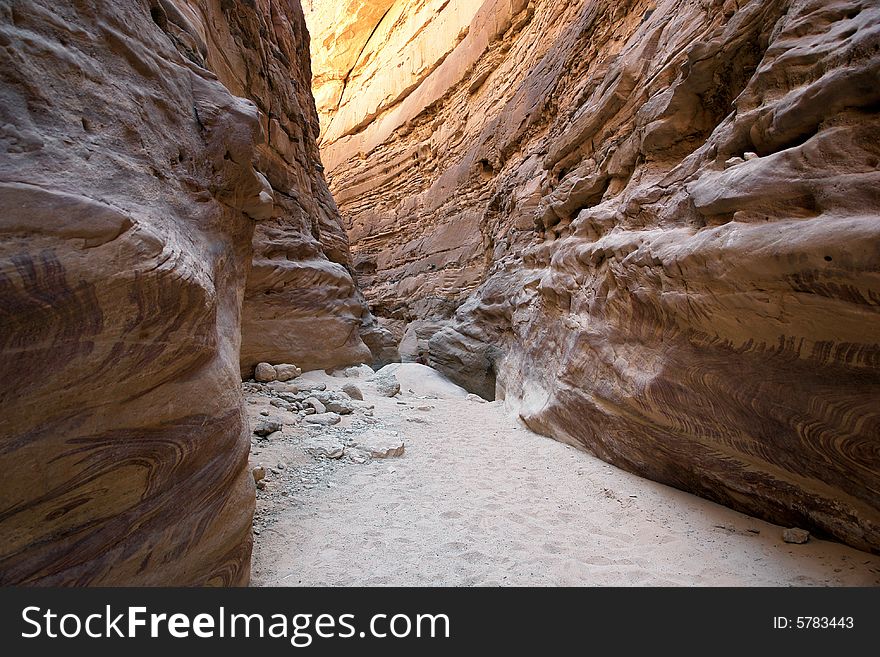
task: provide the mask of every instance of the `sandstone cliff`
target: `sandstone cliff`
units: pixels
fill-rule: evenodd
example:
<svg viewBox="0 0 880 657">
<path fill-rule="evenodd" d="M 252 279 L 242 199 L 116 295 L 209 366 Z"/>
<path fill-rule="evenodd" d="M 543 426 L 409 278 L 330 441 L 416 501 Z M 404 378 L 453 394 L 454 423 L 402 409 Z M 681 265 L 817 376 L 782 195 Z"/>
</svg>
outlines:
<svg viewBox="0 0 880 657">
<path fill-rule="evenodd" d="M 368 314 L 349 274 L 348 239 L 340 224 L 338 212 L 324 179 L 316 142 L 318 122 L 310 87 L 308 36 L 299 2 L 210 2 L 206 0 L 162 2 L 176 41 L 212 71 L 232 93 L 255 102 L 266 139 L 256 147 L 255 163 L 275 204 L 255 229 L 253 265 L 248 277 L 242 320 L 241 366 L 243 375 L 249 376 L 258 362 L 290 362 L 311 370 L 372 360 L 370 352 L 359 336 L 359 327 Z"/>
<path fill-rule="evenodd" d="M 806 525 L 864 549 L 880 550 L 880 269 L 880 7 L 871 0 L 486 0 L 480 3 L 428 0 L 375 1 L 335 33 L 325 4 L 305 15 L 314 34 L 334 37 L 313 42 L 324 164 L 351 239 L 356 271 L 376 315 L 397 334 L 404 358 L 424 360 L 473 390 L 505 397 L 532 428 L 588 449 L 621 467 L 782 523 Z M 396 53 L 420 53 L 416 65 L 389 66 Z"/>
<path fill-rule="evenodd" d="M 1 3 L 0 164 L 0 407 L 0 584 L 243 584 L 249 578 L 254 488 L 246 467 L 250 433 L 242 409 L 239 366 L 241 324 L 245 325 L 243 367 L 260 357 L 324 366 L 359 360 L 367 352 L 357 333 L 364 309 L 346 270 L 347 246 L 321 175 L 315 146 L 316 120 L 308 89 L 307 34 L 296 2 L 185 0 L 86 1 L 75 3 L 13 0 Z"/>
</svg>

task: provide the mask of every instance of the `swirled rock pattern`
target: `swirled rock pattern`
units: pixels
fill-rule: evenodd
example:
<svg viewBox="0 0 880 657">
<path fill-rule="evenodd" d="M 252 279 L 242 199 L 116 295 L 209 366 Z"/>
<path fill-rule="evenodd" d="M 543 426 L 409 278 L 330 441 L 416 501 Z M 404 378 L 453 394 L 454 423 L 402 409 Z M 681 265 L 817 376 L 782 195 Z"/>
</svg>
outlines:
<svg viewBox="0 0 880 657">
<path fill-rule="evenodd" d="M 382 52 L 417 48 L 428 28 L 407 29 L 402 22 L 358 26 L 349 37 L 364 42 L 344 89 L 318 111 L 342 110 L 325 129 L 322 153 L 335 197 L 349 230 L 356 269 L 376 315 L 402 339 L 402 353 L 433 365 L 476 393 L 504 396 L 532 428 L 587 449 L 623 468 L 785 524 L 804 526 L 865 549 L 880 550 L 880 219 L 880 7 L 871 0 L 484 0 L 465 30 L 448 30 L 447 45 L 420 74 L 388 66 L 371 73 Z M 313 65 L 323 79 L 333 79 L 333 53 L 313 51 Z M 430 3 L 442 17 L 454 3 L 398 0 L 402 15 Z M 369 81 L 358 113 L 359 78 Z"/>
<path fill-rule="evenodd" d="M 14 0 L 0 4 L 0 463 L 0 584 L 244 585 L 249 579 L 254 488 L 247 464 L 250 433 L 242 410 L 239 352 L 243 322 L 249 354 L 278 354 L 277 361 L 337 364 L 358 360 L 367 350 L 356 337 L 364 307 L 346 270 L 347 246 L 321 175 L 315 148 L 316 114 L 309 101 L 307 39 L 301 10 L 295 2 L 182 0 L 84 1 Z M 282 297 L 288 322 L 285 334 L 256 337 Z"/>
</svg>

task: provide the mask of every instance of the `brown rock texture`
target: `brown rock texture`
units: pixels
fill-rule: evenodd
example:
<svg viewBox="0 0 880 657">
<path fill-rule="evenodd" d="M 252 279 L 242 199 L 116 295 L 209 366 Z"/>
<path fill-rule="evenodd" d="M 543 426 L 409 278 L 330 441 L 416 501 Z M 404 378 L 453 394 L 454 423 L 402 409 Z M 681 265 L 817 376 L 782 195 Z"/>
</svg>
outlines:
<svg viewBox="0 0 880 657">
<path fill-rule="evenodd" d="M 300 5 L 294 1 L 213 2 L 209 0 L 165 1 L 160 6 L 165 10 L 173 37 L 182 48 L 192 41 L 191 55 L 214 73 L 232 93 L 255 102 L 266 139 L 256 148 L 255 165 L 275 203 L 255 229 L 253 265 L 249 273 L 242 314 L 241 368 L 243 376 L 251 376 L 257 362 L 294 363 L 308 370 L 371 361 L 371 353 L 359 336 L 359 327 L 371 321 L 363 300 L 352 281 L 347 237 L 341 226 L 338 211 L 324 179 L 316 142 L 318 121 L 310 86 L 309 39 Z"/>
<path fill-rule="evenodd" d="M 14 0 L 0 4 L 0 403 L 0 584 L 241 585 L 249 581 L 254 482 L 246 467 L 250 432 L 242 408 L 239 354 L 242 323 L 245 327 L 245 359 L 332 365 L 355 361 L 368 352 L 357 336 L 364 306 L 346 270 L 347 245 L 321 175 L 315 144 L 316 120 L 308 89 L 307 34 L 296 2 L 185 0 L 84 1 Z M 284 334 L 271 328 L 276 320 L 286 323 Z"/>
<path fill-rule="evenodd" d="M 618 466 L 790 526 L 805 526 L 864 549 L 880 551 L 880 175 L 880 7 L 871 0 L 484 0 L 463 29 L 448 15 L 455 2 L 399 0 L 383 11 L 360 11 L 365 19 L 312 52 L 317 81 L 346 80 L 319 98 L 319 114 L 326 115 L 321 150 L 331 187 L 351 237 L 355 268 L 374 312 L 401 340 L 402 355 L 431 364 L 477 393 L 503 396 L 535 430 L 586 448 Z M 418 66 L 387 66 L 385 53 L 425 52 Z M 334 51 L 357 43 L 357 60 L 336 71 Z M 313 33 L 325 34 L 326 10 L 305 12 Z M 421 44 L 430 32 L 447 44 Z M 423 21 L 390 20 L 393 12 Z"/>
</svg>

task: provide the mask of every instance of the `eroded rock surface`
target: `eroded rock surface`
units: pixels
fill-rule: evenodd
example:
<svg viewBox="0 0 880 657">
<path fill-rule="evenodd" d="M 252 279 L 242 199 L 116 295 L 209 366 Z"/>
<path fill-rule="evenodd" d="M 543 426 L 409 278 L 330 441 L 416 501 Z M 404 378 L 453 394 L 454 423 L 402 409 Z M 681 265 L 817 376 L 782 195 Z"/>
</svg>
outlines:
<svg viewBox="0 0 880 657">
<path fill-rule="evenodd" d="M 255 229 L 253 265 L 249 273 L 242 316 L 241 374 L 251 376 L 258 362 L 294 363 L 306 369 L 325 368 L 371 360 L 370 352 L 359 336 L 360 325 L 369 315 L 349 273 L 350 261 L 347 237 L 340 224 L 338 211 L 325 181 L 316 142 L 318 122 L 309 84 L 311 77 L 307 33 L 299 3 L 262 0 L 252 3 L 166 0 L 160 4 L 166 10 L 172 36 L 192 36 L 198 41 L 193 57 L 204 62 L 234 94 L 251 99 L 257 107 L 266 139 L 258 145 L 255 158 L 266 192 L 274 201 Z"/>
<path fill-rule="evenodd" d="M 482 397 L 505 396 L 531 428 L 581 446 L 624 468 L 787 525 L 809 527 L 865 549 L 880 550 L 880 409 L 880 275 L 880 116 L 880 7 L 872 0 L 597 0 L 484 0 L 462 30 L 453 19 L 472 3 L 400 1 L 368 4 L 345 31 L 313 51 L 318 82 L 335 88 L 318 100 L 329 121 L 323 128 L 322 157 L 352 242 L 354 265 L 375 314 L 401 341 L 401 354 L 436 367 Z M 426 52 L 426 60 L 403 70 L 379 66 L 388 52 Z M 420 16 L 428 5 L 437 14 L 424 22 L 386 21 L 384 12 Z M 350 48 L 357 58 L 336 71 L 333 49 Z M 313 33 L 328 33 L 320 12 L 310 12 Z"/>
<path fill-rule="evenodd" d="M 298 3 L 164 0 L 58 2 L 14 0 L 0 4 L 0 309 L 0 469 L 0 584 L 245 584 L 249 579 L 254 481 L 246 466 L 250 430 L 241 405 L 239 349 L 244 322 L 244 364 L 252 370 L 256 362 L 334 365 L 357 362 L 368 352 L 356 335 L 365 313 L 347 270 L 347 244 L 321 174 L 314 140 L 318 127 L 308 88 L 307 36 Z"/>
</svg>

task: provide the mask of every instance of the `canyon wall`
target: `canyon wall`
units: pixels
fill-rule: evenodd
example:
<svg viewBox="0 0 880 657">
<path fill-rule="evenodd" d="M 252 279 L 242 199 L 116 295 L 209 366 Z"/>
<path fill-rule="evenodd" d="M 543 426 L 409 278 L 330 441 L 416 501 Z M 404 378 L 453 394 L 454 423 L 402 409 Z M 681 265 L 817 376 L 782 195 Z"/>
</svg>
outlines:
<svg viewBox="0 0 880 657">
<path fill-rule="evenodd" d="M 587 449 L 620 467 L 784 524 L 804 526 L 864 549 L 880 550 L 880 118 L 880 7 L 872 0 L 484 0 L 461 28 L 474 3 L 436 0 L 369 1 L 340 30 L 328 25 L 328 2 L 305 12 L 314 39 L 312 48 L 326 172 L 350 236 L 355 270 L 376 316 L 397 336 L 402 358 L 430 363 L 473 391 L 505 398 L 531 428 Z M 389 64 L 400 53 L 420 53 L 418 64 Z"/>
<path fill-rule="evenodd" d="M 242 408 L 239 353 L 242 322 L 246 328 L 244 368 L 259 357 L 332 365 L 359 360 L 368 352 L 357 336 L 364 306 L 346 270 L 346 241 L 321 175 L 315 145 L 316 115 L 309 99 L 307 37 L 300 8 L 295 2 L 188 0 L 81 1 L 13 0 L 0 3 L 0 236 L 0 470 L 0 584 L 235 585 L 249 581 L 254 484 L 247 467 L 250 431 Z M 288 327 L 282 332 L 268 328 L 281 314 Z"/>
<path fill-rule="evenodd" d="M 362 323 L 370 317 L 349 273 L 350 261 L 347 237 L 341 226 L 338 211 L 324 179 L 317 145 L 318 121 L 312 94 L 307 32 L 298 1 L 216 2 L 205 0 L 164 0 L 159 6 L 165 10 L 172 38 L 215 74 L 233 94 L 255 102 L 265 138 L 256 148 L 255 164 L 275 205 L 257 225 L 253 242 L 254 256 L 245 294 L 242 321 L 241 367 L 243 376 L 250 376 L 257 362 L 294 363 L 307 370 L 371 361 L 373 357 L 358 333 Z"/>
</svg>

